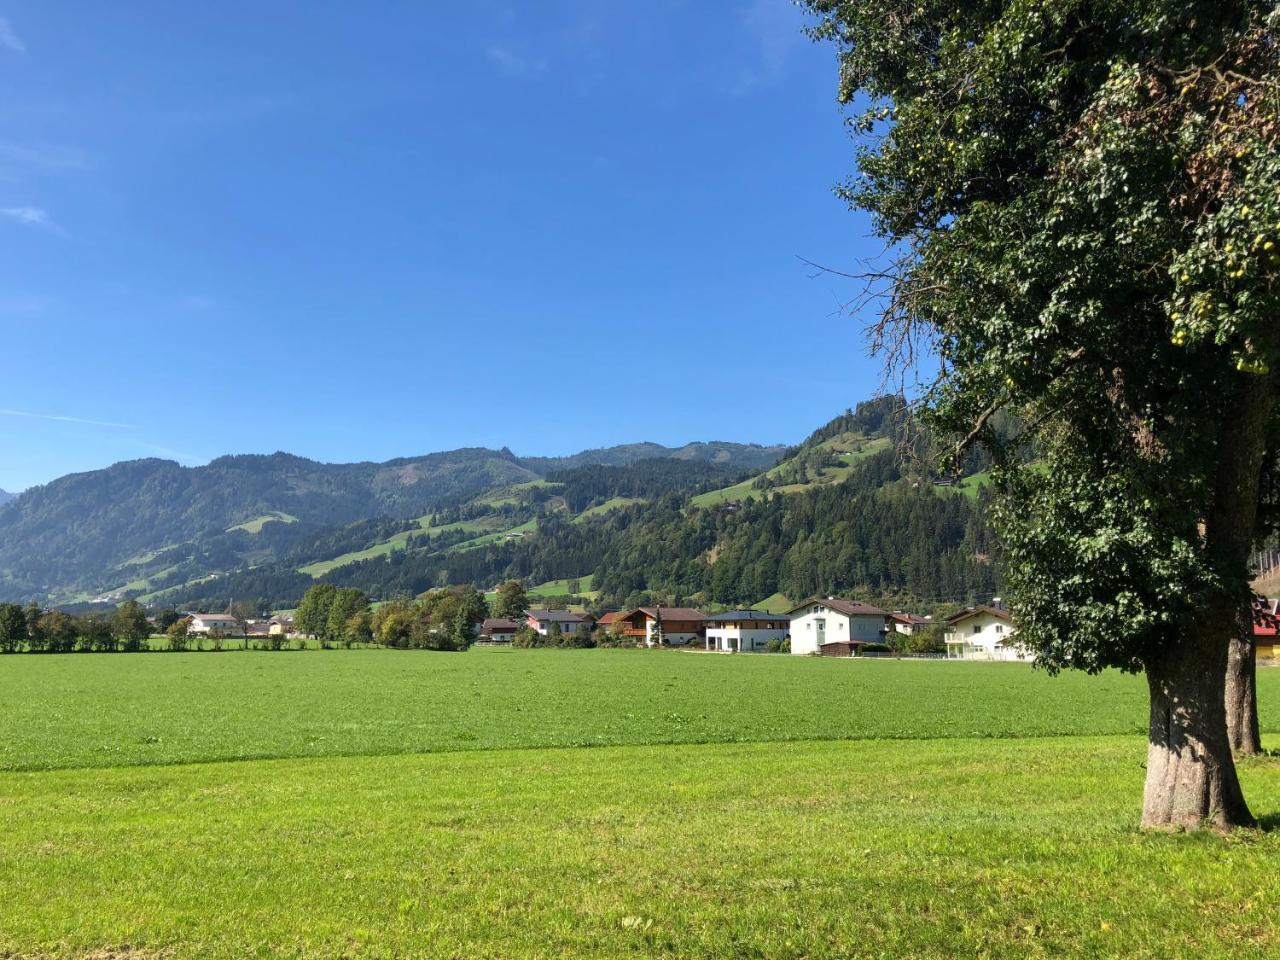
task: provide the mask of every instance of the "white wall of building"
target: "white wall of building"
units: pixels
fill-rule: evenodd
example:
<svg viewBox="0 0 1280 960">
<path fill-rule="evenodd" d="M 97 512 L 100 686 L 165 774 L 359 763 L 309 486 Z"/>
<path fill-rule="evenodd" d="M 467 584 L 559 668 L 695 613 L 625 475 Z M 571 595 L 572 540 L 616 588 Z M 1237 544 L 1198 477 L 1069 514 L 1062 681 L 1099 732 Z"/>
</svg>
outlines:
<svg viewBox="0 0 1280 960">
<path fill-rule="evenodd" d="M 950 627 L 945 638 L 949 656 L 971 659 L 1022 661 L 1030 661 L 1034 657 L 1014 640 L 1016 629 L 1009 620 L 986 612 L 980 612 L 957 623 Z"/>
<path fill-rule="evenodd" d="M 664 623 L 663 638 L 667 645 L 676 646 L 686 645 L 701 640 L 700 635 L 695 632 L 672 632 Z M 647 646 L 656 646 L 656 622 L 651 619 L 646 619 L 646 637 L 645 641 Z"/>
<path fill-rule="evenodd" d="M 826 643 L 859 641 L 867 643 L 881 642 L 885 623 L 883 615 L 858 615 L 848 616 L 820 603 L 816 603 L 792 613 L 790 630 L 791 642 L 791 653 L 796 654 L 817 654 L 821 645 Z"/>
<path fill-rule="evenodd" d="M 708 649 L 726 652 L 758 652 L 764 650 L 769 640 L 783 640 L 790 632 L 785 628 L 743 628 L 736 625 L 730 626 L 709 626 L 706 631 Z"/>
</svg>

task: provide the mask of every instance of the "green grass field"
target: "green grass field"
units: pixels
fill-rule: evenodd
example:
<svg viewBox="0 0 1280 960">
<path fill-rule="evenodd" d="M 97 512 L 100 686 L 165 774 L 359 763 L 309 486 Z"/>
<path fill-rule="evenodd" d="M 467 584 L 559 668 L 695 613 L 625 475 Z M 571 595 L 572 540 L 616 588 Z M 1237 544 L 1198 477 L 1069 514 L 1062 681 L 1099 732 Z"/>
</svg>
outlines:
<svg viewBox="0 0 1280 960">
<path fill-rule="evenodd" d="M 280 522 L 288 524 L 297 523 L 297 517 L 280 511 L 271 511 L 265 514 L 227 528 L 227 532 L 238 531 L 243 531 L 253 534 L 260 533 L 264 525 L 271 522 Z"/>
<path fill-rule="evenodd" d="M 841 482 L 846 479 L 856 463 L 888 448 L 892 442 L 886 437 L 868 439 L 856 434 L 846 432 L 820 442 L 814 449 L 831 450 L 841 459 L 841 465 L 825 467 L 807 483 L 786 484 L 764 491 L 753 486 L 760 474 L 733 485 L 697 495 L 690 500 L 693 507 L 703 508 L 728 502 L 755 499 L 767 494 L 780 493 L 785 494 L 796 493 L 818 486 Z M 763 472 L 767 476 L 778 477 L 787 465 L 781 464 Z"/>
<path fill-rule="evenodd" d="M 0 658 L 0 723 L 5 731 L 0 778 L 0 958 L 383 957 L 1273 957 L 1280 948 L 1280 831 L 1231 837 L 1144 835 L 1135 830 L 1143 776 L 1145 695 L 1140 679 L 1118 675 L 1048 677 L 1017 664 L 869 661 L 633 651 L 476 650 L 454 655 L 376 650 L 279 653 L 29 656 Z M 1280 759 L 1264 757 L 1241 766 L 1248 796 L 1266 823 L 1280 824 Z M 1260 672 L 1264 728 L 1280 730 L 1280 669 Z"/>
</svg>

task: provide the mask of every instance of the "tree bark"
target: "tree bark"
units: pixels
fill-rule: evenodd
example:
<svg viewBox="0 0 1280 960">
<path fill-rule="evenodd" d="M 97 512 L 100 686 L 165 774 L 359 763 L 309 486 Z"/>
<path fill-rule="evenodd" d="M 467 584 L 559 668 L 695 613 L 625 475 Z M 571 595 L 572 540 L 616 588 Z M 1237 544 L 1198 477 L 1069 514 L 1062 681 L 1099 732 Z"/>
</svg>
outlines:
<svg viewBox="0 0 1280 960">
<path fill-rule="evenodd" d="M 1256 693 L 1256 650 L 1251 637 L 1232 638 L 1229 647 L 1225 694 L 1226 717 L 1229 743 L 1234 753 L 1242 755 L 1255 755 L 1262 752 L 1259 728 Z"/>
<path fill-rule="evenodd" d="M 1227 648 L 1215 635 L 1215 624 L 1203 622 L 1200 634 L 1171 645 L 1164 655 L 1146 665 L 1150 696 L 1149 744 L 1142 824 L 1144 828 L 1193 830 L 1208 826 L 1221 830 L 1255 825 L 1240 787 L 1227 734 L 1224 695 Z"/>
<path fill-rule="evenodd" d="M 1227 677 L 1229 646 L 1242 636 L 1247 601 L 1249 556 L 1255 530 L 1262 463 L 1265 455 L 1267 430 L 1275 405 L 1275 374 L 1239 376 L 1225 414 L 1217 449 L 1217 462 L 1204 519 L 1204 550 L 1221 578 L 1221 591 L 1204 597 L 1182 636 L 1171 637 L 1145 664 L 1151 697 L 1148 760 L 1142 826 L 1163 829 L 1196 829 L 1208 825 L 1220 830 L 1255 825 L 1238 780 L 1227 728 Z"/>
</svg>

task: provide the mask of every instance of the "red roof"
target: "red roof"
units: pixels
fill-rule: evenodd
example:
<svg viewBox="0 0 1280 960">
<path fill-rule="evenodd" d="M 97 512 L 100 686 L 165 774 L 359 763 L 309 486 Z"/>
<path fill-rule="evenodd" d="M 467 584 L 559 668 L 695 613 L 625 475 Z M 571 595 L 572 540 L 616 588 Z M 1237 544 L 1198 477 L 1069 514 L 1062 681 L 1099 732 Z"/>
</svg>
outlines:
<svg viewBox="0 0 1280 960">
<path fill-rule="evenodd" d="M 1253 612 L 1253 638 L 1275 638 L 1278 634 L 1278 625 L 1280 625 L 1280 600 L 1260 598 L 1254 601 Z"/>
<path fill-rule="evenodd" d="M 624 618 L 626 612 L 618 611 L 605 613 L 601 616 L 598 623 L 603 626 L 609 625 Z"/>
</svg>

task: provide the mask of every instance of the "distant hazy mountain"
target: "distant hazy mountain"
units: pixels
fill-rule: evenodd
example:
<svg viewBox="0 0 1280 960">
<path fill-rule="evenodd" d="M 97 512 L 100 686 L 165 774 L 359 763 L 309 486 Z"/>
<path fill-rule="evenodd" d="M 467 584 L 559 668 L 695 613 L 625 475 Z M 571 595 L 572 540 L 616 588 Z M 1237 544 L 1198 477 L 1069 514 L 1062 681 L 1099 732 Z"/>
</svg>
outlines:
<svg viewBox="0 0 1280 960">
<path fill-rule="evenodd" d="M 224 456 L 202 467 L 187 468 L 171 461 L 152 459 L 123 462 L 101 470 L 69 475 L 30 490 L 0 511 L 0 599 L 36 597 L 53 600 L 88 599 L 103 593 L 133 592 L 176 578 L 187 580 L 221 571 L 279 560 L 329 531 L 360 522 L 403 527 L 410 520 L 498 488 L 540 480 L 548 472 L 586 465 L 622 465 L 660 458 L 707 462 L 722 470 L 756 470 L 775 461 L 784 448 L 726 443 L 701 443 L 673 449 L 656 444 L 635 444 L 557 458 L 519 458 L 510 451 L 469 448 L 378 463 L 325 464 L 288 454 Z"/>
<path fill-rule="evenodd" d="M 15 499 L 17 495 L 8 492 L 0 488 L 0 506 L 1 506 Z"/>
</svg>

